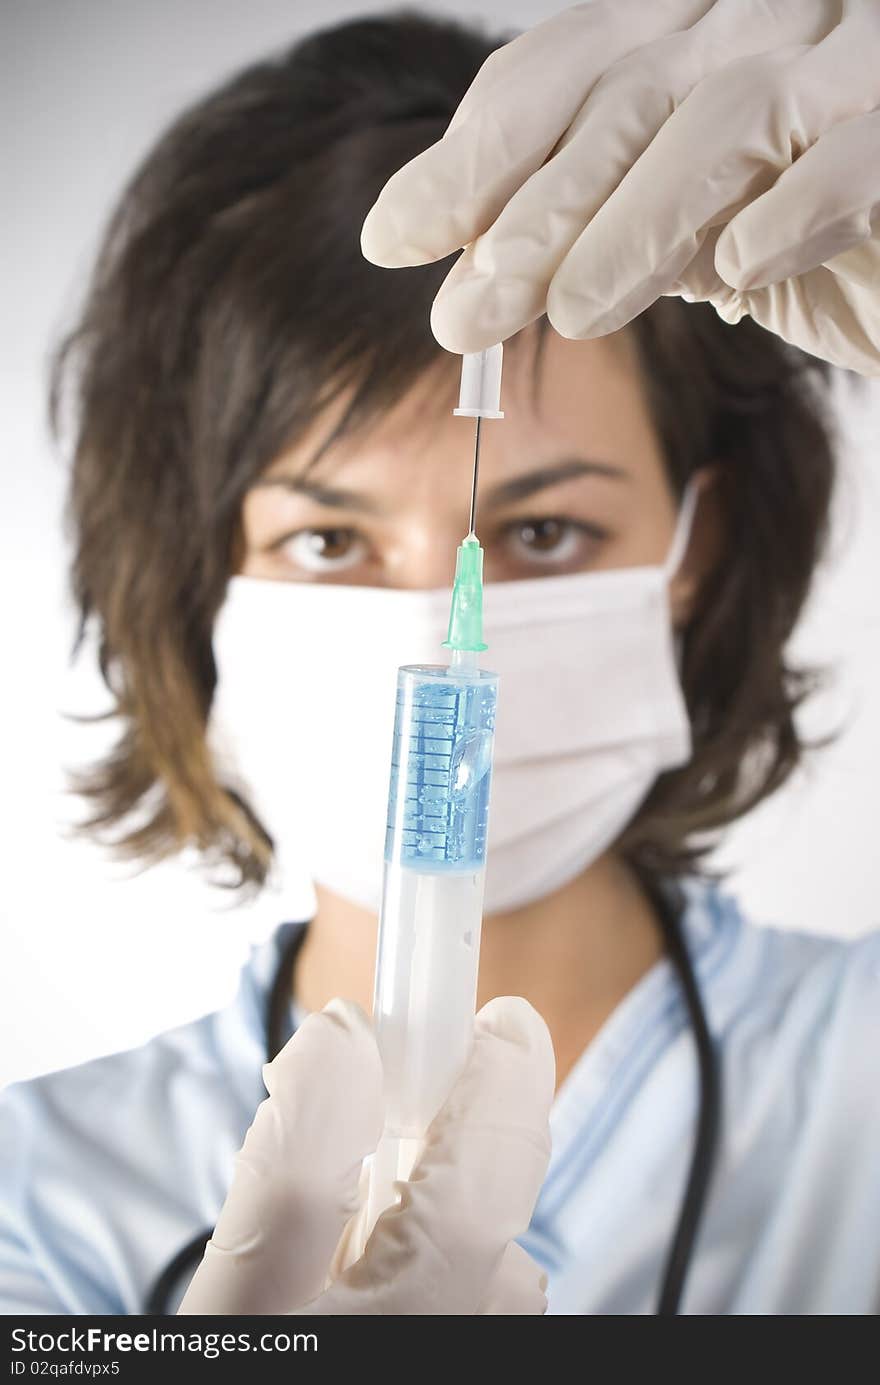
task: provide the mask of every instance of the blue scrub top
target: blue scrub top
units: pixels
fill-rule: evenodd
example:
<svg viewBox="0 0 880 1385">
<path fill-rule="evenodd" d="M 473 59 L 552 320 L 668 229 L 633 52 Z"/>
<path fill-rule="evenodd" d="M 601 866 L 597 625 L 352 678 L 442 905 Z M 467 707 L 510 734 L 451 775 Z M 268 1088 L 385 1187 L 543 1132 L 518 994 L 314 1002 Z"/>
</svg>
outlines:
<svg viewBox="0 0 880 1385">
<path fill-rule="evenodd" d="M 880 931 L 854 943 L 754 926 L 743 919 L 734 901 L 704 883 L 688 882 L 682 925 L 720 1056 L 723 1091 L 721 1143 L 681 1309 L 694 1314 L 872 1314 L 880 1311 Z M 279 958 L 296 925 L 285 925 L 252 951 L 231 1005 L 133 1049 L 9 1087 L 0 1097 L 0 1313 L 139 1314 L 156 1275 L 193 1235 L 214 1224 L 231 1178 L 233 1161 L 265 1090 L 262 1083 L 266 1005 Z M 689 1166 L 699 1099 L 695 1048 L 675 971 L 664 957 L 629 991 L 571 1070 L 556 1096 L 551 1119 L 554 1152 L 524 1245 L 548 1273 L 550 1314 L 652 1313 Z M 168 1305 L 174 1311 L 194 1261 Z"/>
</svg>

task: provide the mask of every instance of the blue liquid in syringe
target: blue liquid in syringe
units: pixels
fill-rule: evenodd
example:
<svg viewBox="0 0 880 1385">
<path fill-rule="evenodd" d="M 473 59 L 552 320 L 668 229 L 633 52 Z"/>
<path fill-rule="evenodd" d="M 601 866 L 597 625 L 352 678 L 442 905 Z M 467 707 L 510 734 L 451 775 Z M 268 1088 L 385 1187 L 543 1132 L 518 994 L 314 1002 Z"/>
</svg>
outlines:
<svg viewBox="0 0 880 1385">
<path fill-rule="evenodd" d="M 407 672 L 412 676 L 398 687 L 386 837 L 385 860 L 422 871 L 463 871 L 483 869 L 485 858 L 497 683 L 494 677 L 454 679 L 442 668 L 412 666 Z"/>
</svg>

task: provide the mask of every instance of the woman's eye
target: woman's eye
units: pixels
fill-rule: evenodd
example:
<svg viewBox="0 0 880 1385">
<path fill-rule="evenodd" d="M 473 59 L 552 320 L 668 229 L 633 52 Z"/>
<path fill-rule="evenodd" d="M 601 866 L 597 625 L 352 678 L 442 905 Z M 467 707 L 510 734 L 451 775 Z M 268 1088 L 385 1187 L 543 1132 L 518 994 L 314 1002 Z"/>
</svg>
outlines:
<svg viewBox="0 0 880 1385">
<path fill-rule="evenodd" d="M 362 561 L 366 553 L 366 543 L 356 531 L 345 528 L 307 529 L 291 535 L 276 546 L 278 552 L 291 562 L 308 571 L 317 573 L 341 571 L 355 566 Z"/>
<path fill-rule="evenodd" d="M 508 548 L 514 556 L 531 562 L 560 564 L 588 558 L 604 535 L 597 527 L 567 519 L 552 517 L 518 520 L 507 527 L 505 537 Z"/>
</svg>

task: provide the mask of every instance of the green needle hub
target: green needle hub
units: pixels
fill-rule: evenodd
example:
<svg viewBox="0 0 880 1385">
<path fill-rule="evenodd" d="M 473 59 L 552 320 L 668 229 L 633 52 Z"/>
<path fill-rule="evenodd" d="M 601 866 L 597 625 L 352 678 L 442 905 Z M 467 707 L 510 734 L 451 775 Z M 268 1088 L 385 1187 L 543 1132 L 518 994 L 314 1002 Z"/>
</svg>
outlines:
<svg viewBox="0 0 880 1385">
<path fill-rule="evenodd" d="M 454 650 L 479 652 L 489 648 L 483 639 L 482 601 L 483 585 L 483 551 L 475 535 L 469 534 L 457 549 L 455 577 L 447 638 L 443 643 L 444 647 Z"/>
</svg>

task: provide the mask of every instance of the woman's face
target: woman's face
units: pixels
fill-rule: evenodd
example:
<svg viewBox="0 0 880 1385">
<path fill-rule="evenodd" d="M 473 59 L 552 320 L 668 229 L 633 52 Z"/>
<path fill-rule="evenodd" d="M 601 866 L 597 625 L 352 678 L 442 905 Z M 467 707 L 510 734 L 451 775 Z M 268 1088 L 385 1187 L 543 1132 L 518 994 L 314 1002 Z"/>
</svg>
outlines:
<svg viewBox="0 0 880 1385">
<path fill-rule="evenodd" d="M 485 552 L 484 575 L 487 582 L 660 563 L 670 547 L 677 507 L 666 476 L 659 442 L 648 413 L 631 341 L 625 332 L 597 340 L 569 341 L 549 331 L 539 375 L 535 365 L 536 333 L 526 331 L 506 349 L 502 390 L 504 420 L 483 422 L 476 529 Z M 474 422 L 451 414 L 457 400 L 458 358 L 442 361 L 366 435 L 344 439 L 304 477 L 307 460 L 336 418 L 328 416 L 271 466 L 244 499 L 242 574 L 273 580 L 414 588 L 450 586 L 456 549 L 467 529 L 473 458 Z M 673 615 L 682 615 L 691 584 L 684 570 L 672 587 Z"/>
</svg>

